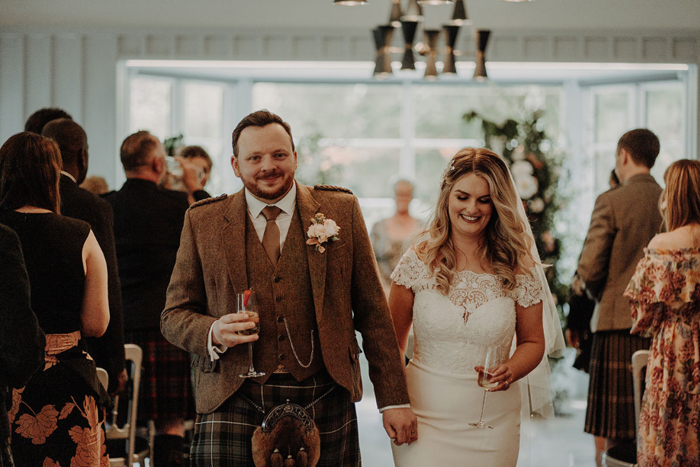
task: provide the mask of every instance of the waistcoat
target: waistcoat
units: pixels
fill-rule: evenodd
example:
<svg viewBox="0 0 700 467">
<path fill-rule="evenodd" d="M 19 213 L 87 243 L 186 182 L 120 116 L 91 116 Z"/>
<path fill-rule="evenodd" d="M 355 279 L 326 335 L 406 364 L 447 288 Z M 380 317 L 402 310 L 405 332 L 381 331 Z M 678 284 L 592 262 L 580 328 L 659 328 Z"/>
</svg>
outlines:
<svg viewBox="0 0 700 467">
<path fill-rule="evenodd" d="M 316 321 L 311 283 L 309 273 L 305 235 L 296 206 L 278 263 L 273 265 L 266 253 L 250 219 L 246 215 L 246 259 L 249 288 L 255 291 L 259 306 L 260 328 L 259 340 L 254 343 L 254 361 L 256 370 L 265 372 L 267 378 L 282 364 L 298 382 L 315 374 L 323 365 Z"/>
</svg>

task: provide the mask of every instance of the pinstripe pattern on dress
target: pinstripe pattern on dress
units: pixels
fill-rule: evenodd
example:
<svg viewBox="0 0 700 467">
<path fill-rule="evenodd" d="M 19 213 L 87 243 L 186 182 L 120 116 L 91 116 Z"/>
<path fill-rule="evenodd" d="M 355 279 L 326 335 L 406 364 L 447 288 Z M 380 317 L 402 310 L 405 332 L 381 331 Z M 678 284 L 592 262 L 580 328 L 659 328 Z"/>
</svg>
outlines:
<svg viewBox="0 0 700 467">
<path fill-rule="evenodd" d="M 192 466 L 241 466 L 254 467 L 251 450 L 251 439 L 256 428 L 260 427 L 265 415 L 243 397 L 264 408 L 267 414 L 274 407 L 289 401 L 304 407 L 325 394 L 334 385 L 334 390 L 306 410 L 318 426 L 321 439 L 321 457 L 317 467 L 357 467 L 361 465 L 355 406 L 351 401 L 349 392 L 335 383 L 324 369 L 299 383 L 289 374 L 273 374 L 263 386 L 249 379 L 244 382 L 240 389 L 215 412 L 208 414 L 198 414 L 196 421 L 190 460 Z"/>
<path fill-rule="evenodd" d="M 599 437 L 621 440 L 630 440 L 635 438 L 635 417 L 633 387 L 633 377 L 631 369 L 631 357 L 635 351 L 650 348 L 650 339 L 630 335 L 628 329 L 619 331 L 600 331 L 593 334 L 588 401 L 584 431 Z"/>
</svg>

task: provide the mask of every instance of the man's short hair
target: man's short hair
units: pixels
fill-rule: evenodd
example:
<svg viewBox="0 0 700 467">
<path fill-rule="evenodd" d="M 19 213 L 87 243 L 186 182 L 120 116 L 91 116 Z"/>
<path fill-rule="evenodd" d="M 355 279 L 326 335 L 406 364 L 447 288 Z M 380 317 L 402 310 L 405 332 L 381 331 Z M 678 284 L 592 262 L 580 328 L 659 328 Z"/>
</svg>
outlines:
<svg viewBox="0 0 700 467">
<path fill-rule="evenodd" d="M 270 124 L 278 124 L 282 126 L 290 138 L 292 150 L 294 152 L 295 148 L 290 126 L 277 115 L 264 109 L 252 113 L 243 118 L 235 128 L 232 135 L 232 144 L 234 157 L 238 157 L 238 142 L 241 133 L 245 128 L 253 126 L 256 127 L 264 127 Z"/>
<path fill-rule="evenodd" d="M 35 133 L 41 135 L 46 124 L 53 120 L 63 118 L 72 120 L 72 116 L 62 109 L 53 107 L 49 108 L 42 108 L 33 113 L 28 119 L 25 124 L 25 131 Z"/>
<path fill-rule="evenodd" d="M 63 163 L 63 167 L 71 167 L 77 164 L 77 159 L 80 152 L 87 144 L 87 135 L 81 126 L 72 120 L 63 118 L 49 121 L 45 126 L 42 132 L 42 136 L 52 139 L 57 143 L 60 149 Z"/>
<path fill-rule="evenodd" d="M 179 154 L 182 157 L 188 159 L 198 158 L 202 158 L 206 160 L 210 169 L 213 167 L 213 163 L 211 158 L 204 148 L 200 146 L 187 146 L 182 149 Z"/>
<path fill-rule="evenodd" d="M 158 139 L 149 132 L 142 130 L 128 136 L 123 142 L 120 149 L 120 157 L 123 167 L 126 172 L 132 171 L 149 163 L 151 151 L 158 145 Z"/>
<path fill-rule="evenodd" d="M 660 145 L 658 137 L 651 131 L 647 129 L 637 129 L 626 132 L 619 140 L 617 148 L 618 153 L 622 149 L 627 150 L 635 163 L 645 166 L 650 169 L 654 166 L 655 162 L 660 150 Z"/>
</svg>

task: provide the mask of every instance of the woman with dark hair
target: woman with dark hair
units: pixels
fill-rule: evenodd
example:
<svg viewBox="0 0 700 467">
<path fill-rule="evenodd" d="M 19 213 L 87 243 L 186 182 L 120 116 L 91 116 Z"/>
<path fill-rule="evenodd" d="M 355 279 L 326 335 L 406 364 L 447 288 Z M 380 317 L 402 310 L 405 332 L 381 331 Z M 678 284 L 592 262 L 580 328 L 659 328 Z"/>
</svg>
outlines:
<svg viewBox="0 0 700 467">
<path fill-rule="evenodd" d="M 61 158 L 58 146 L 50 140 L 32 133 L 24 132 L 10 137 L 0 149 L 0 222 L 15 230 L 21 242 L 31 289 L 31 305 L 46 336 L 43 371 L 35 373 L 24 388 L 14 390 L 9 415 L 13 456 L 19 465 L 75 465 L 100 466 L 107 462 L 103 435 L 104 409 L 109 400 L 106 392 L 98 380 L 94 362 L 87 353 L 82 337 L 103 335 L 109 321 L 107 294 L 107 270 L 103 254 L 88 223 L 60 216 L 59 182 Z"/>
<path fill-rule="evenodd" d="M 638 462 L 641 467 L 671 466 L 700 467 L 700 424 L 697 417 L 700 412 L 700 160 L 679 160 L 669 166 L 664 176 L 666 186 L 660 198 L 660 209 L 667 231 L 654 237 L 650 242 L 625 292 L 625 296 L 629 298 L 634 322 L 631 333 L 652 338 L 646 376 L 646 389 L 643 398 L 637 437 Z"/>
<path fill-rule="evenodd" d="M 443 174 L 436 208 L 419 241 L 405 253 L 393 273 L 389 303 L 401 351 L 405 351 L 409 327 L 413 324 L 415 337 L 414 356 L 405 371 L 412 408 L 418 419 L 417 441 L 409 445 L 392 446 L 396 466 L 454 465 L 515 466 L 518 460 L 521 413 L 521 394 L 526 394 L 533 410 L 551 409 L 551 397 L 546 386 L 546 355 L 558 354 L 564 347 L 563 337 L 525 212 L 506 164 L 497 154 L 485 149 L 464 148 L 452 158 Z M 533 386 L 535 369 L 543 376 L 538 389 Z M 528 375 L 530 387 L 517 383 Z M 488 388 L 489 398 L 486 402 L 484 388 Z"/>
</svg>

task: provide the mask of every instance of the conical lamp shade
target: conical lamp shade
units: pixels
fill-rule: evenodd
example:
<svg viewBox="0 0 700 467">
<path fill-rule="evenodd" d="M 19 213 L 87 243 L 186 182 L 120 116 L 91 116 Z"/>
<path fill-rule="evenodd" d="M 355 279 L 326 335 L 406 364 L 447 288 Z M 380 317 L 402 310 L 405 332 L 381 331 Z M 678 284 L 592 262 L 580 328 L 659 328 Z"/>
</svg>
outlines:
<svg viewBox="0 0 700 467">
<path fill-rule="evenodd" d="M 456 68 L 454 48 L 456 44 L 460 26 L 454 25 L 444 25 L 443 29 L 445 33 L 445 55 L 444 64 L 442 72 L 444 74 L 456 74 L 457 72 Z"/>
<path fill-rule="evenodd" d="M 401 19 L 404 21 L 419 21 L 423 20 L 423 13 L 421 5 L 419 4 L 417 0 L 409 0 L 409 3 L 404 15 Z"/>
<path fill-rule="evenodd" d="M 413 48 L 413 44 L 418 24 L 418 21 L 402 21 L 402 33 L 403 31 L 405 49 L 402 61 L 402 70 L 415 70 L 415 58 Z"/>
<path fill-rule="evenodd" d="M 460 25 L 464 25 L 471 24 L 471 21 L 468 16 L 464 0 L 455 0 L 451 24 Z"/>
<path fill-rule="evenodd" d="M 490 34 L 490 30 L 477 30 L 476 35 L 477 49 L 476 53 L 475 70 L 473 78 L 480 81 L 487 79 L 488 77 L 485 65 L 486 61 L 485 52 Z"/>
<path fill-rule="evenodd" d="M 393 26 L 387 25 L 379 26 L 373 30 L 373 35 L 377 52 L 374 75 L 380 77 L 384 77 L 392 74 L 390 46 L 394 30 Z"/>
<path fill-rule="evenodd" d="M 426 65 L 426 70 L 424 76 L 425 79 L 437 79 L 438 74 L 436 69 L 437 49 L 437 45 L 440 33 L 440 30 L 424 30 L 425 41 L 428 51 Z"/>
<path fill-rule="evenodd" d="M 393 0 L 390 15 L 389 23 L 394 27 L 401 27 L 401 19 L 403 15 L 400 0 Z"/>
</svg>

